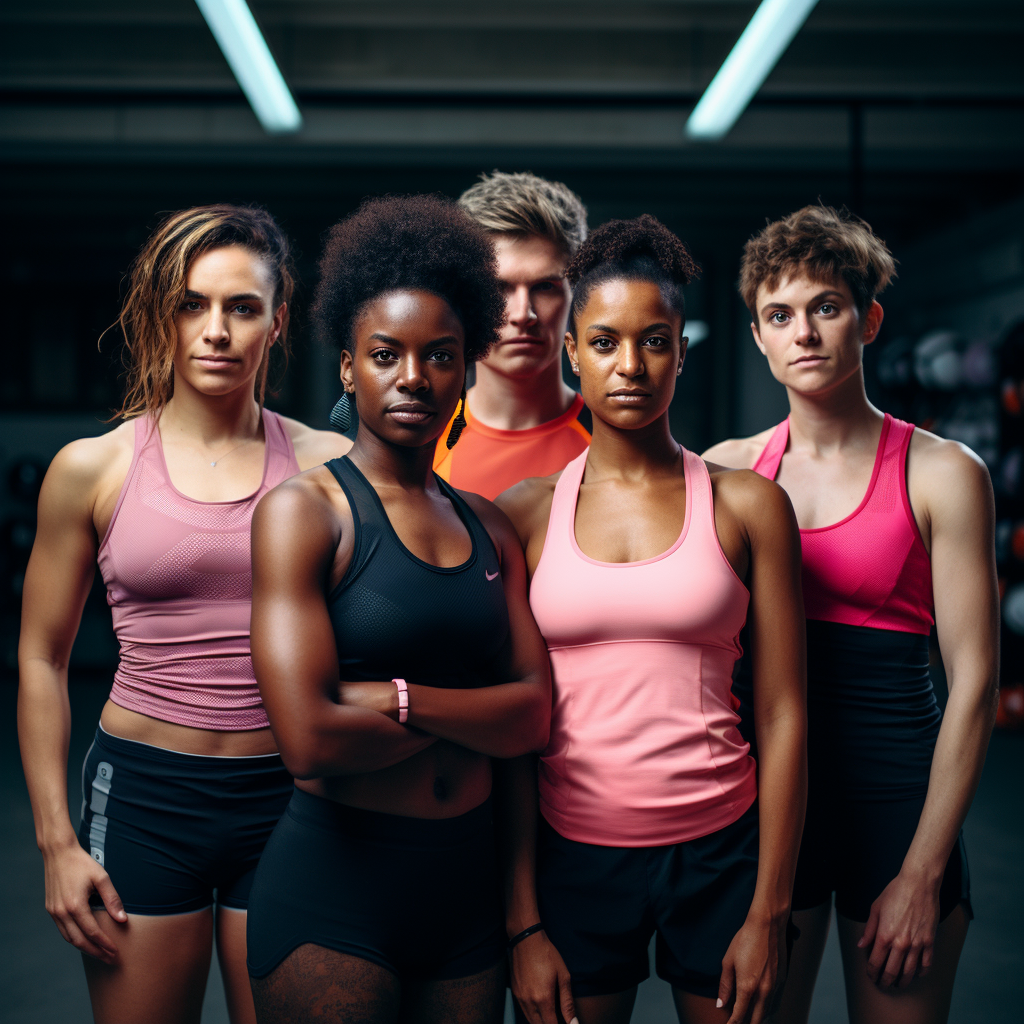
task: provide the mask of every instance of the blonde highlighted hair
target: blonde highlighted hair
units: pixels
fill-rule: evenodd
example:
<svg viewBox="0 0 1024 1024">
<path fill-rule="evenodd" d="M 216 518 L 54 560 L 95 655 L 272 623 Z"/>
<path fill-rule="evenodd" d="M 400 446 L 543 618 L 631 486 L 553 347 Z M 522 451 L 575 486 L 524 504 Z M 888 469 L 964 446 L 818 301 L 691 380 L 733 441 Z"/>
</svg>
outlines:
<svg viewBox="0 0 1024 1024">
<path fill-rule="evenodd" d="M 296 283 L 288 240 L 272 216 L 260 207 L 217 204 L 186 209 L 168 216 L 149 238 L 131 267 L 129 290 L 117 320 L 125 339 L 127 382 L 125 400 L 114 417 L 125 419 L 158 412 L 173 394 L 173 366 L 177 340 L 173 317 L 185 297 L 187 272 L 196 258 L 211 250 L 236 244 L 250 251 L 268 266 L 274 278 L 274 308 L 291 301 Z M 259 368 L 255 384 L 255 396 L 262 407 L 269 368 L 269 349 Z M 287 361 L 288 309 L 278 341 Z"/>
<path fill-rule="evenodd" d="M 587 211 L 579 197 L 561 182 L 552 182 L 527 172 L 508 173 L 495 170 L 492 174 L 482 174 L 479 181 L 462 194 L 457 202 L 477 224 L 489 233 L 544 237 L 551 241 L 570 259 L 587 238 Z"/>
<path fill-rule="evenodd" d="M 896 262 L 885 244 L 865 221 L 844 210 L 840 211 L 824 205 L 805 207 L 780 220 L 770 223 L 746 243 L 741 263 L 739 291 L 754 321 L 758 322 L 756 303 L 758 289 L 763 285 L 772 290 L 789 275 L 804 270 L 815 280 L 833 283 L 842 280 L 849 287 L 857 307 L 862 315 L 895 275 Z"/>
</svg>

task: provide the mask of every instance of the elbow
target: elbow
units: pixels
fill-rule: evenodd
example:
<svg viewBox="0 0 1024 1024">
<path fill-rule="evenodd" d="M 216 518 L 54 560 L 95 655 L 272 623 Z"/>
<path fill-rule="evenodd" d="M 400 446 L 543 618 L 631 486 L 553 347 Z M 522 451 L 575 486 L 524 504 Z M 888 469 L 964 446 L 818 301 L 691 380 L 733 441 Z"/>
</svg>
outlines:
<svg viewBox="0 0 1024 1024">
<path fill-rule="evenodd" d="M 292 777 L 298 780 L 307 780 L 321 777 L 326 774 L 324 760 L 320 755 L 315 738 L 311 731 L 301 729 L 287 732 L 276 731 L 275 736 L 282 761 L 286 769 Z"/>
<path fill-rule="evenodd" d="M 506 730 L 506 738 L 501 741 L 500 750 L 496 752 L 496 756 L 505 759 L 517 758 L 526 754 L 540 752 L 547 746 L 550 730 L 550 713 L 548 700 L 542 696 L 532 702 L 530 706 L 523 711 L 517 728 Z"/>
</svg>

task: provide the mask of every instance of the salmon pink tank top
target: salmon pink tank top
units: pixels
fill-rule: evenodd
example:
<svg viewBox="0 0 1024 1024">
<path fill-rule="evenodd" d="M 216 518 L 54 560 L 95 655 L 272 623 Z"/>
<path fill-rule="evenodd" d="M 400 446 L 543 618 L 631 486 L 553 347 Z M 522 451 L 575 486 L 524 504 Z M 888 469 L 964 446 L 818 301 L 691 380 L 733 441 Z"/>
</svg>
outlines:
<svg viewBox="0 0 1024 1024">
<path fill-rule="evenodd" d="M 155 420 L 145 416 L 134 420 L 134 456 L 97 558 L 121 651 L 110 697 L 115 704 L 154 718 L 197 728 L 221 731 L 258 729 L 269 725 L 252 669 L 249 638 L 251 595 L 250 526 L 256 502 L 271 488 L 299 471 L 291 441 L 281 417 L 264 409 L 265 454 L 263 478 L 257 490 L 246 498 L 224 502 L 199 502 L 178 492 L 170 480 Z"/>
<path fill-rule="evenodd" d="M 906 483 L 906 460 L 914 425 L 885 415 L 869 487 L 860 505 L 848 516 L 832 526 L 801 530 L 803 594 L 807 619 L 929 635 L 935 618 L 930 561 L 910 505 Z M 774 481 L 789 441 L 789 419 L 779 424 L 752 469 Z"/>
<path fill-rule="evenodd" d="M 749 594 L 723 553 L 716 533 L 710 476 L 702 459 L 683 449 L 686 495 L 683 531 L 668 551 L 640 562 L 608 563 L 589 558 L 575 540 L 575 513 L 588 450 L 567 465 L 555 488 L 543 552 L 531 585 L 530 604 L 550 652 L 555 690 L 550 742 L 541 756 L 539 787 L 541 812 L 552 827 L 567 839 L 596 845 L 638 847 L 674 844 L 715 832 L 736 821 L 756 797 L 755 765 L 736 726 L 739 720 L 731 693 L 733 667 L 741 652 L 738 635 L 745 621 Z"/>
</svg>

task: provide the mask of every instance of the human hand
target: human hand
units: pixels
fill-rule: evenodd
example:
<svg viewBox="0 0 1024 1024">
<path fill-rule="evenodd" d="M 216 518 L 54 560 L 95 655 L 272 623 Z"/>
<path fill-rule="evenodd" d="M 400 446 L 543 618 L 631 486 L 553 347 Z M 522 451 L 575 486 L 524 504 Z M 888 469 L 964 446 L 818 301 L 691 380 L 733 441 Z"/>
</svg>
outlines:
<svg viewBox="0 0 1024 1024">
<path fill-rule="evenodd" d="M 786 919 L 749 917 L 734 937 L 724 957 L 717 1007 L 732 1008 L 727 1024 L 761 1024 L 771 1008 L 778 984 L 785 975 L 785 941 Z"/>
<path fill-rule="evenodd" d="M 871 906 L 868 922 L 857 946 L 866 951 L 868 975 L 879 988 L 908 987 L 915 977 L 927 975 L 931 967 L 939 914 L 939 885 L 912 880 L 901 872 L 883 891 Z"/>
<path fill-rule="evenodd" d="M 100 928 L 89 902 L 91 894 L 96 891 L 112 919 L 120 923 L 127 923 L 128 917 L 106 871 L 78 844 L 77 840 L 73 840 L 44 854 L 45 894 L 45 906 L 64 939 L 80 950 L 108 964 L 113 964 L 117 956 L 117 947 L 111 938 Z"/>
<path fill-rule="evenodd" d="M 511 987 L 514 996 L 530 1024 L 578 1024 L 571 991 L 571 978 L 563 960 L 544 932 L 539 931 L 516 944 L 511 953 Z"/>
</svg>

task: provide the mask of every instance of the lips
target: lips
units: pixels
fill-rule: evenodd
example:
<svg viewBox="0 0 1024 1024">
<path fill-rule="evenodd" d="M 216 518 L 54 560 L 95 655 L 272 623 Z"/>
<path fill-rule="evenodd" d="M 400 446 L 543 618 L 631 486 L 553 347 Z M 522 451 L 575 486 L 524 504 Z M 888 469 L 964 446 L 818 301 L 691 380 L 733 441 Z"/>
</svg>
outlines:
<svg viewBox="0 0 1024 1024">
<path fill-rule="evenodd" d="M 224 357 L 202 356 L 198 356 L 193 359 L 204 367 L 214 369 L 220 369 L 230 367 L 237 364 L 239 360 Z"/>
<path fill-rule="evenodd" d="M 815 355 L 816 356 L 808 356 L 802 357 L 794 361 L 792 365 L 811 365 L 820 363 L 826 361 L 828 357 Z"/>
<path fill-rule="evenodd" d="M 626 401 L 635 401 L 651 397 L 650 393 L 643 390 L 635 389 L 619 389 L 609 393 L 608 397 Z"/>
<path fill-rule="evenodd" d="M 437 411 L 419 403 L 399 403 L 388 408 L 387 413 L 398 422 L 410 425 L 422 424 L 435 416 Z"/>
</svg>

